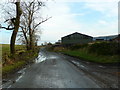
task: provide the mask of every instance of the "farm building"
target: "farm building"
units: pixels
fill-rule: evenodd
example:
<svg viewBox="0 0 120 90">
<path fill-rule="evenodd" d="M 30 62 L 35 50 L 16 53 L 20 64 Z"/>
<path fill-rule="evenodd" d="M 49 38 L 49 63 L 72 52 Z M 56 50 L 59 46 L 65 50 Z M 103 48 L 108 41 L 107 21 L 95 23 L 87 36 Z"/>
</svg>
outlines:
<svg viewBox="0 0 120 90">
<path fill-rule="evenodd" d="M 115 38 L 114 37 L 113 41 L 120 43 L 120 34 Z"/>
<path fill-rule="evenodd" d="M 111 41 L 119 36 L 117 35 L 109 35 L 111 36 L 105 36 L 95 37 L 94 36 L 93 41 Z"/>
<path fill-rule="evenodd" d="M 83 34 L 76 32 L 74 33 L 61 38 L 61 41 L 63 45 L 68 45 L 81 44 L 86 44 L 90 42 L 92 42 L 93 38 L 93 37 Z"/>
</svg>

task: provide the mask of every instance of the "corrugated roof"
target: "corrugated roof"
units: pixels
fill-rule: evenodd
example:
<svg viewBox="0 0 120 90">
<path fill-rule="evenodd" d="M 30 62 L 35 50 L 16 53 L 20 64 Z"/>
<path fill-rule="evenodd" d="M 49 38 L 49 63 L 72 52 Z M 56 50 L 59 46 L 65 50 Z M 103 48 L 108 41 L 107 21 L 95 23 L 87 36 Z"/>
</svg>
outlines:
<svg viewBox="0 0 120 90">
<path fill-rule="evenodd" d="M 68 37 L 75 34 L 83 35 L 84 36 L 94 38 L 91 36 L 87 35 L 76 32 L 74 33 L 73 33 L 63 37 L 62 38 Z"/>
<path fill-rule="evenodd" d="M 113 39 L 119 36 L 117 35 L 111 35 L 107 36 L 101 36 L 92 38 L 95 40 L 96 39 L 101 39 L 108 40 Z"/>
</svg>

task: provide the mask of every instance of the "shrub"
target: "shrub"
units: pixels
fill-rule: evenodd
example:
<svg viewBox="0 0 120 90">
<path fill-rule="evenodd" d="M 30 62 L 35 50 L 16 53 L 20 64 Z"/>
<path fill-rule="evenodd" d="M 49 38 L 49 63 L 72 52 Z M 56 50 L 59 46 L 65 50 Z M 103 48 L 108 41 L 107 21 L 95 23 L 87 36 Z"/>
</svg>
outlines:
<svg viewBox="0 0 120 90">
<path fill-rule="evenodd" d="M 66 49 L 63 47 L 54 47 L 54 51 L 62 51 Z"/>
<path fill-rule="evenodd" d="M 69 48 L 69 49 L 74 50 L 80 49 L 88 46 L 88 44 L 76 44 L 78 45 L 74 45 Z"/>
<path fill-rule="evenodd" d="M 89 45 L 89 50 L 87 50 L 91 53 L 95 53 L 99 55 L 115 55 L 119 54 L 120 48 L 120 44 L 113 42 L 104 42 L 100 43 L 95 43 L 90 46 Z"/>
</svg>

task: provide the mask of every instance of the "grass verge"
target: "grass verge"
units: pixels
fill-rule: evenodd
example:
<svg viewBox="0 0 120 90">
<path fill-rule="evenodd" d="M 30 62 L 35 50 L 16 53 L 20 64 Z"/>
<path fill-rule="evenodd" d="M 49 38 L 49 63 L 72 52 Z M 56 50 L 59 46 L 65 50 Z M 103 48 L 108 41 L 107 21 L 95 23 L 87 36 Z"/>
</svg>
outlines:
<svg viewBox="0 0 120 90">
<path fill-rule="evenodd" d="M 120 58 L 119 60 L 120 57 L 117 55 L 110 56 L 98 55 L 93 54 L 85 52 L 86 51 L 80 50 L 73 51 L 67 50 L 69 51 L 62 51 L 62 53 L 72 56 L 79 58 L 83 60 L 84 60 L 97 63 L 107 64 L 116 63 L 120 63 Z"/>
<path fill-rule="evenodd" d="M 117 55 L 102 55 L 95 53 L 90 53 L 88 49 L 88 47 L 84 47 L 80 49 L 74 49 L 72 50 L 71 48 L 59 47 L 52 47 L 48 49 L 48 50 L 56 52 L 60 52 L 67 55 L 71 56 L 76 57 L 82 60 L 87 61 L 98 63 L 103 64 L 116 64 L 120 63 L 120 56 L 116 54 Z"/>
<path fill-rule="evenodd" d="M 27 51 L 24 45 L 18 45 L 14 46 L 16 47 L 16 52 L 14 56 L 12 55 L 10 55 L 10 51 L 9 44 L 2 44 L 2 77 L 5 78 L 9 76 L 9 75 L 14 73 L 18 70 L 25 66 L 26 65 L 30 63 L 33 63 L 33 60 L 38 56 L 39 48 L 40 47 L 35 47 L 34 52 L 33 50 L 29 51 Z"/>
<path fill-rule="evenodd" d="M 5 77 L 6 74 L 7 76 L 9 72 L 10 73 L 14 71 L 15 71 L 20 68 L 24 65 L 25 65 L 25 61 L 20 61 L 18 62 L 17 62 L 11 65 L 8 65 L 2 68 L 2 72 Z"/>
</svg>

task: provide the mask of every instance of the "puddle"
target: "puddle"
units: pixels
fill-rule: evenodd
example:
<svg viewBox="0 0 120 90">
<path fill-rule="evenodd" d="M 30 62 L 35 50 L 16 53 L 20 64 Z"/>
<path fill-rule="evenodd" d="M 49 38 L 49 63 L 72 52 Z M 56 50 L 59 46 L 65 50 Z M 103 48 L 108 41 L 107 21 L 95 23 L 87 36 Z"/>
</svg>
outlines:
<svg viewBox="0 0 120 90">
<path fill-rule="evenodd" d="M 56 59 L 58 57 L 54 56 L 50 56 L 49 59 Z"/>
<path fill-rule="evenodd" d="M 35 59 L 35 63 L 39 63 L 45 61 L 46 59 L 46 57 L 40 52 L 38 57 Z"/>
</svg>

